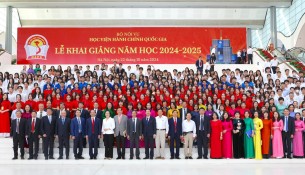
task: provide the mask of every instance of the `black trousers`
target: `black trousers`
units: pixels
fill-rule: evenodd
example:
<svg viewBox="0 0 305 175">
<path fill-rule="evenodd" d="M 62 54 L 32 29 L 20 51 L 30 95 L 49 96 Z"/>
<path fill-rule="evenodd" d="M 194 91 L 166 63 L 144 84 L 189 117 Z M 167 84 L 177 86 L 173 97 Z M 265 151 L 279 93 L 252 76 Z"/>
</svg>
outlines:
<svg viewBox="0 0 305 175">
<path fill-rule="evenodd" d="M 290 134 L 286 132 L 282 132 L 282 138 L 284 150 L 285 156 L 286 154 L 289 158 L 291 155 L 291 142 L 292 144 L 291 134 Z"/>
<path fill-rule="evenodd" d="M 32 133 L 28 136 L 29 152 L 29 157 L 31 158 L 35 158 L 33 157 L 37 158 L 38 157 L 39 145 L 39 140 L 41 139 L 39 139 L 37 134 L 34 133 L 33 135 Z"/>
<path fill-rule="evenodd" d="M 105 153 L 105 157 L 108 158 L 113 158 L 113 148 L 114 138 L 114 134 L 104 134 L 104 139 Z"/>
<path fill-rule="evenodd" d="M 148 158 L 153 158 L 154 156 L 154 140 L 153 136 L 144 136 L 145 148 L 145 157 Z"/>
<path fill-rule="evenodd" d="M 92 158 L 97 157 L 98 153 L 98 144 L 99 140 L 97 135 L 96 134 L 92 134 L 92 135 L 88 137 L 89 147 L 89 154 L 90 158 Z"/>
<path fill-rule="evenodd" d="M 177 132 L 176 134 L 175 132 L 174 137 L 170 137 L 170 149 L 171 157 L 177 157 L 175 158 L 179 157 L 180 143 L 181 141 L 180 136 Z M 176 154 L 174 150 L 174 145 L 176 142 Z"/>
<path fill-rule="evenodd" d="M 13 136 L 13 143 L 14 157 L 16 157 L 17 159 L 18 155 L 18 148 L 19 146 L 20 150 L 21 157 L 24 157 L 24 145 L 25 139 L 24 139 L 25 137 L 19 134 L 15 134 L 17 135 Z"/>
<path fill-rule="evenodd" d="M 63 155 L 63 148 L 65 148 L 65 151 L 66 157 L 69 157 L 70 146 L 69 141 L 69 137 L 58 136 L 59 146 L 59 156 L 62 157 Z"/>
<path fill-rule="evenodd" d="M 208 155 L 208 146 L 209 138 L 207 136 L 208 133 L 205 131 L 201 131 L 197 132 L 199 133 L 197 137 L 197 141 L 198 153 L 198 157 L 205 157 L 205 159 Z M 202 151 L 203 149 L 203 153 Z"/>
<path fill-rule="evenodd" d="M 53 136 L 48 136 L 43 138 L 43 146 L 45 158 L 52 157 L 53 157 L 54 141 L 54 136 L 52 135 Z"/>
<path fill-rule="evenodd" d="M 125 137 L 120 134 L 117 136 L 116 135 L 117 150 L 118 157 L 120 158 L 122 158 L 120 157 L 125 158 Z"/>
<path fill-rule="evenodd" d="M 75 138 L 73 142 L 74 142 L 73 147 L 73 152 L 76 159 L 76 157 L 80 157 L 82 156 L 83 148 L 83 140 L 82 133 L 80 133 L 79 136 L 75 137 Z"/>
<path fill-rule="evenodd" d="M 253 54 L 248 54 L 248 64 L 253 64 Z"/>
<path fill-rule="evenodd" d="M 138 134 L 134 133 L 133 132 L 130 136 L 130 158 L 133 158 L 134 157 L 134 153 L 133 149 L 136 148 L 136 158 L 139 158 L 140 154 L 139 143 L 139 138 Z"/>
</svg>

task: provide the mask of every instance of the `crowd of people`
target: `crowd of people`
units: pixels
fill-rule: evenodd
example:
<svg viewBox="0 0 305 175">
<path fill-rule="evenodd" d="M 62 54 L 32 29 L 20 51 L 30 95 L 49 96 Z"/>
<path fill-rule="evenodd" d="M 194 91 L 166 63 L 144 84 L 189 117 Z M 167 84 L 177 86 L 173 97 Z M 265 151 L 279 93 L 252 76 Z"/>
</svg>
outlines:
<svg viewBox="0 0 305 175">
<path fill-rule="evenodd" d="M 25 157 L 25 147 L 29 148 L 29 159 L 38 159 L 39 142 L 42 138 L 42 147 L 45 159 L 54 159 L 54 140 L 59 143 L 59 159 L 63 159 L 65 150 L 65 157 L 69 159 L 70 140 L 73 140 L 73 153 L 75 159 L 83 159 L 83 148 L 88 146 L 90 159 L 96 159 L 103 142 L 105 149 L 105 159 L 112 159 L 114 145 L 117 149 L 118 159 L 125 159 L 125 149 L 130 148 L 129 159 L 140 159 L 140 148 L 145 148 L 145 159 L 164 159 L 166 143 L 170 148 L 170 159 L 180 159 L 180 147 L 184 148 L 184 159 L 193 159 L 192 149 L 194 143 L 198 152 L 197 159 L 244 158 L 248 159 L 277 158 L 304 158 L 304 152 L 305 88 L 304 75 L 300 72 L 267 67 L 263 71 L 223 69 L 221 73 L 210 69 L 206 71 L 189 69 L 168 71 L 156 69 L 150 64 L 146 70 L 138 64 L 135 69 L 130 66 L 124 69 L 122 64 L 115 63 L 111 65 L 103 64 L 85 68 L 75 65 L 64 70 L 60 65 L 47 69 L 46 65 L 24 66 L 20 73 L 0 72 L 0 97 L 1 101 L 0 118 L 0 137 L 13 137 L 14 159 L 18 159 L 18 147 L 20 151 L 21 160 Z M 195 66 L 203 64 L 200 57 Z"/>
</svg>

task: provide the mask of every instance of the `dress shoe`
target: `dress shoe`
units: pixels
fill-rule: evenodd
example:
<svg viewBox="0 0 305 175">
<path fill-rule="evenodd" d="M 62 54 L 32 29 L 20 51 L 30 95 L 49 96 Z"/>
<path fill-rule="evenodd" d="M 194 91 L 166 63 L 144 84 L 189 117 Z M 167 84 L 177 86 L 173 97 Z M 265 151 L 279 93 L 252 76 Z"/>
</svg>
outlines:
<svg viewBox="0 0 305 175">
<path fill-rule="evenodd" d="M 170 159 L 174 159 L 174 157 L 170 157 Z"/>
<path fill-rule="evenodd" d="M 79 158 L 77 157 L 75 157 L 75 160 L 79 160 Z"/>
<path fill-rule="evenodd" d="M 180 157 L 176 157 L 176 159 L 180 159 Z"/>
<path fill-rule="evenodd" d="M 69 157 L 66 157 L 67 160 L 69 160 Z"/>
<path fill-rule="evenodd" d="M 122 157 L 123 160 L 125 160 L 125 157 Z"/>
<path fill-rule="evenodd" d="M 80 156 L 79 155 L 78 159 L 86 159 L 84 157 Z"/>
<path fill-rule="evenodd" d="M 133 160 L 132 156 L 131 158 L 130 156 L 129 160 Z"/>
<path fill-rule="evenodd" d="M 19 159 L 17 157 L 13 157 L 12 160 L 14 160 Z"/>
<path fill-rule="evenodd" d="M 149 159 L 149 157 L 144 157 L 146 158 L 142 158 L 145 159 Z"/>
<path fill-rule="evenodd" d="M 97 158 L 98 157 L 94 157 L 95 161 Z"/>
<path fill-rule="evenodd" d="M 208 157 L 204 157 L 204 159 L 208 159 Z"/>
<path fill-rule="evenodd" d="M 118 160 L 122 158 L 120 157 L 115 158 Z"/>
<path fill-rule="evenodd" d="M 33 158 L 36 160 L 39 158 L 36 156 Z"/>
<path fill-rule="evenodd" d="M 93 157 L 90 157 L 90 160 L 93 160 Z"/>
<path fill-rule="evenodd" d="M 197 157 L 197 159 L 202 159 L 202 157 Z"/>
<path fill-rule="evenodd" d="M 194 159 L 191 157 L 189 157 L 189 159 Z"/>
<path fill-rule="evenodd" d="M 154 159 L 161 159 L 161 157 L 157 157 Z"/>
<path fill-rule="evenodd" d="M 189 159 L 189 157 L 185 157 L 185 159 Z"/>
<path fill-rule="evenodd" d="M 54 157 L 52 156 L 50 156 L 49 159 L 54 159 Z"/>
<path fill-rule="evenodd" d="M 139 157 L 135 158 L 138 160 L 141 160 L 141 158 Z"/>
<path fill-rule="evenodd" d="M 58 160 L 64 159 L 63 158 L 63 157 L 59 157 Z"/>
<path fill-rule="evenodd" d="M 163 157 L 159 158 L 162 160 L 165 160 L 165 158 Z"/>
<path fill-rule="evenodd" d="M 153 160 L 153 157 L 149 158 L 152 160 Z"/>
<path fill-rule="evenodd" d="M 24 157 L 22 155 L 21 159 L 24 160 Z"/>
<path fill-rule="evenodd" d="M 45 157 L 45 160 L 48 160 L 48 157 Z"/>
<path fill-rule="evenodd" d="M 34 158 L 30 157 L 29 156 L 28 160 L 32 160 Z"/>
</svg>

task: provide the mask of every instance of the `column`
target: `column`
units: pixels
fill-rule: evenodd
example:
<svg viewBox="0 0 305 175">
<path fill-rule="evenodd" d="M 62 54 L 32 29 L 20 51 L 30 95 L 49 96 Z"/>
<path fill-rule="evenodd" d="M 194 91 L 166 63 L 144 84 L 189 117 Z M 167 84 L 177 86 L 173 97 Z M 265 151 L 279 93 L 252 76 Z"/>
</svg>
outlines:
<svg viewBox="0 0 305 175">
<path fill-rule="evenodd" d="M 275 48 L 277 47 L 277 28 L 276 13 L 276 7 L 272 6 L 271 8 L 270 6 L 270 22 L 271 38 L 271 43 L 273 43 Z"/>
<path fill-rule="evenodd" d="M 249 46 L 253 47 L 252 44 L 252 32 L 251 28 L 247 28 L 247 49 Z"/>
<path fill-rule="evenodd" d="M 12 7 L 10 6 L 7 7 L 6 18 L 6 29 L 5 34 L 6 32 L 5 41 L 5 49 L 8 53 L 12 54 Z"/>
</svg>

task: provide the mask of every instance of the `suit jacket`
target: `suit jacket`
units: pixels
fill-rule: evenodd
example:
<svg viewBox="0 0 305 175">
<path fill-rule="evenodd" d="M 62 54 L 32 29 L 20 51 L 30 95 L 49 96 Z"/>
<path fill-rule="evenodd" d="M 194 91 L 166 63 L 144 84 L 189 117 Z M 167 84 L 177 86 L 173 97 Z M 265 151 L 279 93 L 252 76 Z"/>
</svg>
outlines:
<svg viewBox="0 0 305 175">
<path fill-rule="evenodd" d="M 64 121 L 64 123 L 62 123 L 62 118 L 58 118 L 56 124 L 55 135 L 58 135 L 58 137 L 64 137 L 66 138 L 70 136 L 70 127 L 71 119 L 66 117 Z"/>
<path fill-rule="evenodd" d="M 175 135 L 175 130 L 174 119 L 172 118 L 171 117 L 168 121 L 169 126 L 169 130 L 168 134 L 170 137 L 174 137 Z M 181 118 L 177 118 L 177 124 L 176 128 L 177 127 L 176 129 L 179 136 L 182 136 L 182 120 Z"/>
<path fill-rule="evenodd" d="M 102 115 L 102 110 L 97 110 L 96 115 L 96 117 L 100 119 L 102 121 L 103 120 Z"/>
<path fill-rule="evenodd" d="M 85 122 L 89 117 L 90 119 L 90 114 L 88 110 L 82 109 L 81 116 L 80 117 L 85 119 Z"/>
<path fill-rule="evenodd" d="M 294 134 L 295 130 L 295 121 L 294 123 L 295 119 L 294 118 L 289 116 L 288 119 L 288 129 L 287 133 L 291 135 Z M 285 117 L 283 117 L 285 116 L 281 117 L 281 119 L 283 122 L 283 133 L 285 129 Z"/>
<path fill-rule="evenodd" d="M 71 126 L 70 131 L 72 136 L 77 137 L 79 137 L 80 136 L 79 133 L 79 127 L 78 122 L 76 117 L 74 118 L 73 118 L 71 122 Z M 84 118 L 80 118 L 81 122 L 82 131 L 82 135 L 81 136 L 84 137 L 86 132 L 86 123 Z"/>
<path fill-rule="evenodd" d="M 202 64 L 200 68 L 199 60 L 197 60 L 196 63 L 196 68 L 202 70 L 203 70 L 203 66 L 204 64 L 202 59 L 201 61 Z"/>
<path fill-rule="evenodd" d="M 183 118 L 183 113 L 182 109 L 183 108 L 179 109 L 180 117 L 182 120 Z M 186 119 L 186 115 L 187 113 L 191 113 L 191 112 L 188 108 L 186 111 L 185 118 L 183 119 Z"/>
<path fill-rule="evenodd" d="M 97 139 L 98 135 L 101 135 L 101 120 L 99 118 L 95 117 L 94 129 L 94 133 Z M 86 127 L 85 132 L 86 130 L 86 136 L 87 134 L 90 138 L 93 135 L 92 130 L 92 122 L 91 118 L 88 118 L 86 122 Z"/>
<path fill-rule="evenodd" d="M 142 135 L 142 122 L 141 120 L 137 118 L 136 121 L 135 136 L 139 137 L 140 136 Z M 133 133 L 133 121 L 131 117 L 129 120 L 128 118 L 127 125 L 127 135 L 131 136 Z"/>
<path fill-rule="evenodd" d="M 32 133 L 32 118 L 30 118 L 27 120 L 26 127 L 26 135 L 29 136 L 34 134 L 36 136 L 41 135 L 41 119 L 37 118 L 35 120 L 34 129 L 34 133 Z"/>
<path fill-rule="evenodd" d="M 27 120 L 23 118 L 20 118 L 19 127 L 19 134 L 21 137 L 25 137 L 26 129 L 26 124 Z M 12 120 L 10 135 L 10 136 L 14 137 L 17 136 L 17 130 L 16 132 L 17 126 L 17 119 L 16 119 Z"/>
<path fill-rule="evenodd" d="M 210 117 L 205 115 L 204 114 L 204 120 L 203 124 L 204 126 L 204 130 L 208 133 L 206 134 L 210 134 Z M 198 133 L 196 133 L 198 136 L 199 132 L 200 127 L 199 129 L 200 123 L 200 115 L 196 117 L 194 121 L 195 121 L 196 125 L 196 132 Z"/>
<path fill-rule="evenodd" d="M 145 137 L 148 136 L 154 136 L 152 135 L 156 134 L 156 122 L 155 118 L 151 117 L 150 117 L 148 122 L 147 123 L 146 117 L 142 119 L 142 132 Z"/>
<path fill-rule="evenodd" d="M 49 121 L 48 116 L 44 116 L 41 120 L 41 133 L 42 135 L 45 134 L 48 136 L 46 137 L 51 137 L 49 136 L 53 137 L 55 133 L 55 130 L 57 118 L 56 116 L 52 116 L 51 119 L 52 117 L 51 124 Z"/>
<path fill-rule="evenodd" d="M 57 118 L 60 118 L 60 110 L 56 110 L 56 112 L 54 113 Z M 70 111 L 67 111 L 66 109 L 66 116 L 69 117 L 70 117 Z"/>
<path fill-rule="evenodd" d="M 114 129 L 115 135 L 116 136 L 120 135 L 119 134 L 119 132 L 121 136 L 123 136 L 123 132 L 127 130 L 127 116 L 123 115 L 122 115 L 120 124 L 119 125 L 118 115 L 116 115 L 115 117 L 114 115 L 115 127 L 115 131 Z"/>
</svg>

